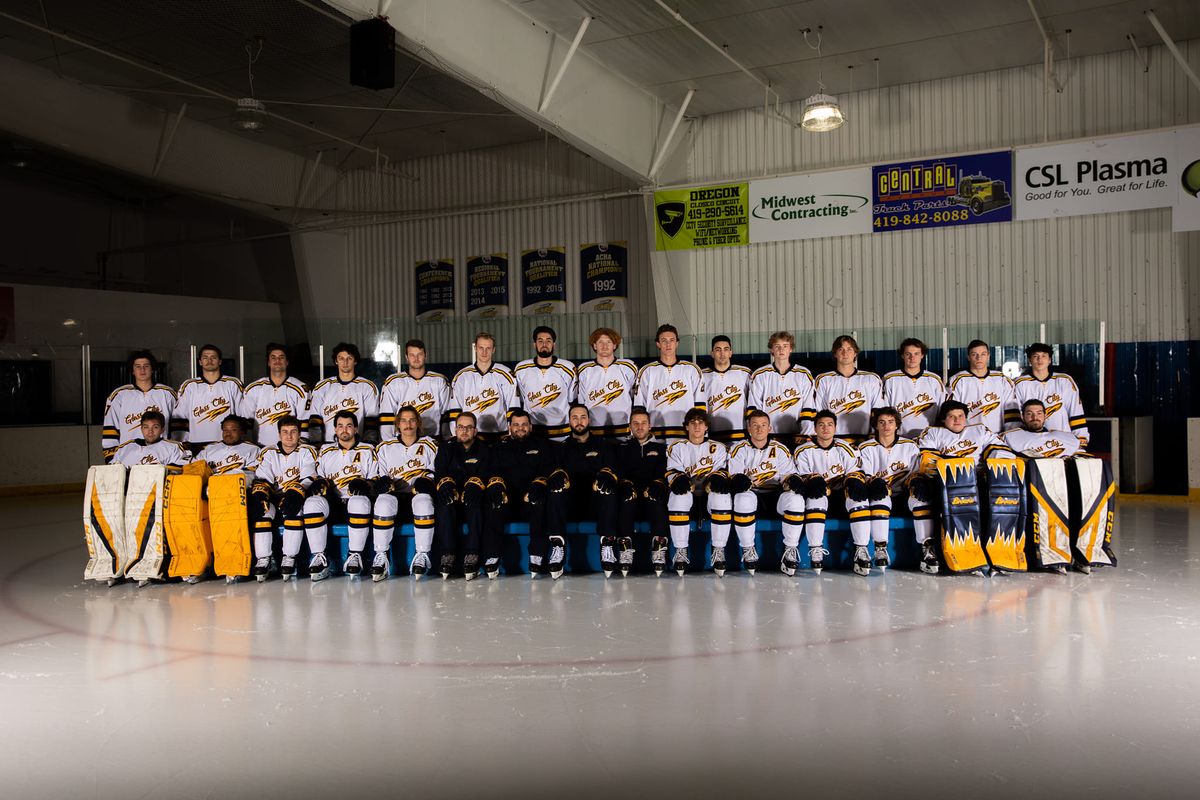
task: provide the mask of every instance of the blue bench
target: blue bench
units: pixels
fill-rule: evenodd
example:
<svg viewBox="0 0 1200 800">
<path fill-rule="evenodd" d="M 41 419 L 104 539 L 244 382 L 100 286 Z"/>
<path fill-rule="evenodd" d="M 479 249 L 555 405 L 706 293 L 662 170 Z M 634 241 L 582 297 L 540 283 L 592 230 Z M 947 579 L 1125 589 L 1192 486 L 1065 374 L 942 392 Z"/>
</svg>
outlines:
<svg viewBox="0 0 1200 800">
<path fill-rule="evenodd" d="M 595 522 L 568 523 L 566 572 L 581 573 L 600 572 L 600 541 Z M 894 516 L 890 521 L 889 557 L 894 567 L 916 570 L 921 551 L 914 541 L 912 519 Z M 524 521 L 506 524 L 502 560 L 502 572 L 508 575 L 528 573 L 528 549 L 529 527 Z M 830 553 L 824 562 L 827 569 L 851 570 L 854 547 L 846 519 L 829 519 L 826 526 L 825 544 Z M 782 553 L 782 526 L 780 520 L 760 520 L 757 525 L 756 544 L 760 557 L 760 571 L 778 571 Z M 415 551 L 412 524 L 397 527 L 391 547 L 392 575 L 406 575 Z M 708 522 L 693 524 L 689 548 L 693 570 L 707 569 L 711 548 Z M 652 573 L 647 523 L 640 522 L 636 524 L 634 573 Z M 344 525 L 333 525 L 329 550 L 331 570 L 338 573 L 348 553 L 348 528 Z M 731 531 L 727 554 L 731 571 L 741 568 L 736 533 Z M 810 567 L 807 543 L 802 537 L 799 549 L 801 570 Z M 436 572 L 438 549 L 435 541 L 432 555 Z M 371 546 L 369 537 L 366 559 L 369 568 Z"/>
</svg>

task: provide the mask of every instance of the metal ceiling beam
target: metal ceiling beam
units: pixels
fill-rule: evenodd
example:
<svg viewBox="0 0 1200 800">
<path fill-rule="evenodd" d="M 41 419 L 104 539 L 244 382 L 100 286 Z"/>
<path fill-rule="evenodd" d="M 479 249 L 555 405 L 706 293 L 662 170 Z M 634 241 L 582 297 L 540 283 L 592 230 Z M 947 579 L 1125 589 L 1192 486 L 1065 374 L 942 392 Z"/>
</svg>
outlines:
<svg viewBox="0 0 1200 800">
<path fill-rule="evenodd" d="M 1179 51 L 1174 42 L 1158 19 L 1153 10 L 1146 10 L 1145 15 L 1160 37 L 1167 48 L 1196 89 L 1200 91 L 1200 79 Z"/>
</svg>

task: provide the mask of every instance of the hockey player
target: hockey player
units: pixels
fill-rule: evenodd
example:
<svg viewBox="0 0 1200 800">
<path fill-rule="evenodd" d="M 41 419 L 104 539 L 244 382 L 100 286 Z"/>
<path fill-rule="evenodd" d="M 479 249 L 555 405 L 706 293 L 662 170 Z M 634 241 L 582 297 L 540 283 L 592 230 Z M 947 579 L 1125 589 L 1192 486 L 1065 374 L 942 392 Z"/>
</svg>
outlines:
<svg viewBox="0 0 1200 800">
<path fill-rule="evenodd" d="M 311 553 L 309 568 L 310 578 L 315 582 L 328 578 L 330 573 L 325 551 L 329 524 L 347 523 L 351 543 L 365 542 L 371 524 L 372 510 L 372 480 L 377 476 L 378 466 L 374 447 L 359 440 L 357 418 L 353 411 L 344 409 L 333 414 L 333 427 L 337 440 L 321 449 L 317 459 L 316 479 L 309 485 L 303 509 L 305 533 Z M 353 578 L 362 574 L 362 553 L 351 550 L 343 566 L 343 572 Z"/>
<path fill-rule="evenodd" d="M 733 496 L 733 522 L 741 549 L 743 567 L 753 576 L 759 561 L 756 546 L 756 524 L 759 516 L 783 519 L 785 545 L 795 548 L 798 544 L 804 521 L 804 502 L 799 492 L 802 485 L 795 473 L 795 465 L 791 450 L 781 442 L 771 439 L 771 419 L 765 411 L 755 409 L 748 416 L 749 439 L 733 446 L 729 459 L 730 489 Z"/>
<path fill-rule="evenodd" d="M 488 481 L 486 496 L 489 514 L 486 524 L 493 530 L 491 535 L 500 536 L 505 522 L 522 519 L 528 523 L 530 532 L 528 551 L 530 576 L 549 573 L 556 578 L 562 574 L 564 547 L 564 524 L 562 502 L 552 500 L 549 484 L 552 478 L 559 493 L 553 497 L 560 497 L 566 486 L 565 475 L 560 468 L 561 444 L 532 435 L 532 421 L 529 413 L 523 409 L 515 409 L 510 417 L 508 436 L 493 446 L 493 455 L 498 475 Z M 498 552 L 485 562 L 484 569 L 489 578 L 496 578 L 500 569 Z M 552 539 L 556 557 L 547 563 Z"/>
<path fill-rule="evenodd" d="M 619 503 L 618 519 L 619 547 L 618 559 L 623 575 L 628 575 L 634 558 L 633 533 L 636 520 L 641 517 L 648 521 L 651 535 L 651 561 L 658 574 L 665 569 L 668 550 L 668 528 L 667 509 L 668 489 L 665 478 L 667 445 L 653 437 L 649 414 L 643 407 L 637 406 L 631 410 L 629 421 L 631 435 L 629 440 L 620 444 L 616 453 L 616 472 L 619 478 L 617 495 Z"/>
<path fill-rule="evenodd" d="M 689 565 L 690 516 L 696 497 L 707 494 L 707 509 L 711 524 L 712 567 L 718 575 L 723 575 L 725 568 L 723 547 L 728 538 L 732 512 L 728 472 L 728 454 L 724 444 L 707 439 L 708 427 L 707 415 L 703 409 L 693 408 L 685 414 L 683 422 L 688 438 L 670 445 L 668 449 L 666 478 L 670 491 L 668 499 L 669 526 L 675 550 L 673 567 L 681 577 Z"/>
<path fill-rule="evenodd" d="M 237 412 L 242 400 L 242 383 L 236 377 L 221 375 L 222 352 L 216 345 L 206 344 L 199 349 L 198 361 L 201 372 L 200 377 L 185 381 L 180 388 L 178 401 L 172 423 L 182 441 L 187 443 L 193 454 L 197 453 L 206 445 L 221 439 L 221 423 L 224 418 Z"/>
<path fill-rule="evenodd" d="M 338 411 L 347 411 L 354 415 L 357 429 L 364 432 L 364 438 L 373 442 L 378 431 L 379 400 L 377 390 L 373 382 L 356 374 L 357 365 L 361 359 L 358 348 L 353 344 L 342 342 L 334 347 L 333 356 L 337 371 L 336 376 L 320 381 L 312 391 L 309 404 L 309 439 L 313 444 L 337 442 L 334 419 Z"/>
<path fill-rule="evenodd" d="M 713 439 L 727 444 L 745 439 L 745 420 L 750 370 L 744 366 L 732 364 L 732 344 L 728 336 L 719 335 L 712 338 L 711 347 L 713 367 L 704 369 L 702 373 L 705 400 L 712 426 L 710 433 Z"/>
<path fill-rule="evenodd" d="M 879 376 L 872 372 L 858 371 L 856 363 L 860 350 L 855 338 L 844 334 L 835 339 L 831 349 L 831 354 L 835 361 L 835 369 L 817 376 L 814 392 L 814 408 L 831 411 L 836 417 L 836 435 L 840 438 L 856 443 L 866 438 L 870 429 L 870 417 L 873 410 L 883 405 L 883 384 Z M 803 432 L 809 435 L 814 433 L 813 423 L 807 423 Z"/>
<path fill-rule="evenodd" d="M 601 564 L 607 578 L 618 566 L 617 550 L 618 480 L 615 471 L 614 443 L 591 434 L 587 408 L 580 404 L 572 404 L 569 419 L 571 434 L 561 448 L 561 466 L 567 480 L 565 491 L 553 496 L 562 480 L 552 473 L 549 485 L 552 495 L 551 504 L 562 504 L 559 513 L 564 521 L 595 520 L 601 540 Z M 550 538 L 549 566 L 553 577 L 556 569 L 561 573 L 561 560 L 556 563 L 556 558 L 565 559 L 565 537 L 556 542 L 553 534 Z"/>
<path fill-rule="evenodd" d="M 941 403 L 947 399 L 947 390 L 940 376 L 923 368 L 923 363 L 929 348 L 918 338 L 905 338 L 897 349 L 903 368 L 887 373 L 883 379 L 885 404 L 901 414 L 901 425 L 898 435 L 905 438 L 915 438 L 933 423 Z"/>
<path fill-rule="evenodd" d="M 467 410 L 456 414 L 454 438 L 440 446 L 435 461 L 436 508 L 435 522 L 441 555 L 440 570 L 443 580 L 447 580 L 454 569 L 462 525 L 466 523 L 467 533 L 463 544 L 463 571 L 467 580 L 473 580 L 479 573 L 481 545 L 485 559 L 500 558 L 501 551 L 500 531 L 494 526 L 485 527 L 485 520 L 492 510 L 485 508 L 485 494 L 488 482 L 496 475 L 491 448 L 476 435 L 476 416 Z"/>
<path fill-rule="evenodd" d="M 285 345 L 272 343 L 266 346 L 267 376 L 254 381 L 246 387 L 237 413 L 254 424 L 253 439 L 262 447 L 271 447 L 279 442 L 278 427 L 279 420 L 288 416 L 303 418 L 308 407 L 308 390 L 304 383 L 288 374 L 289 362 Z M 307 420 L 302 424 L 307 431 Z"/>
<path fill-rule="evenodd" d="M 954 400 L 944 402 L 939 410 L 936 426 L 929 428 L 916 440 L 921 451 L 952 458 L 969 458 L 976 463 L 993 455 L 1015 457 L 1004 441 L 980 424 L 968 424 L 968 409 L 964 403 Z"/>
<path fill-rule="evenodd" d="M 1028 399 L 1038 399 L 1043 402 L 1046 415 L 1044 427 L 1050 430 L 1071 431 L 1079 440 L 1081 447 L 1086 447 L 1089 440 L 1089 433 L 1077 385 L 1069 375 L 1054 371 L 1051 366 L 1052 348 L 1044 343 L 1035 343 L 1026 348 L 1025 354 L 1029 362 L 1029 370 L 1014 381 L 1014 401 L 1005 414 L 1005 428 L 1019 427 L 1022 406 Z"/>
<path fill-rule="evenodd" d="M 540 437 L 563 441 L 571 430 L 568 421 L 569 409 L 576 395 L 576 376 L 574 363 L 555 356 L 556 332 L 548 326 L 538 326 L 533 333 L 533 342 L 536 354 L 534 358 L 521 361 L 516 367 L 513 374 L 516 384 L 519 404 L 528 411 L 532 420 L 534 433 Z"/>
<path fill-rule="evenodd" d="M 421 339 L 412 339 L 405 343 L 406 369 L 387 378 L 382 389 L 380 407 L 381 438 L 386 441 L 396 437 L 396 416 L 400 408 L 411 405 L 421 417 L 421 435 L 437 439 L 441 438 L 442 423 L 449 403 L 450 386 L 446 375 L 426 369 L 426 347 Z"/>
<path fill-rule="evenodd" d="M 492 361 L 495 351 L 495 338 L 491 333 L 482 332 L 476 335 L 474 344 L 475 362 L 459 370 L 452 380 L 449 416 L 452 427 L 460 414 L 468 412 L 473 415 L 476 431 L 472 433 L 487 441 L 497 440 L 508 430 L 508 414 L 517 404 L 517 393 L 514 378 L 506 366 Z"/>
<path fill-rule="evenodd" d="M 577 389 L 576 400 L 587 407 L 594 434 L 611 438 L 624 438 L 629 436 L 629 419 L 634 400 L 637 368 L 632 361 L 617 358 L 615 354 L 621 342 L 621 334 L 610 328 L 598 328 L 591 333 L 589 341 L 596 358 L 581 364 L 577 370 Z"/>
<path fill-rule="evenodd" d="M 396 525 L 411 519 L 414 526 L 415 554 L 410 566 L 410 573 L 417 581 L 431 570 L 430 553 L 435 527 L 433 495 L 435 491 L 433 472 L 438 446 L 434 439 L 421 436 L 423 418 L 413 406 L 405 405 L 399 409 L 396 420 L 399 436 L 381 443 L 376 448 L 378 476 L 375 480 L 371 527 L 375 554 L 371 569 L 372 581 L 386 580 L 390 573 L 390 550 Z M 360 552 L 365 549 L 365 533 L 359 538 L 351 531 L 349 550 Z"/>
<path fill-rule="evenodd" d="M 995 434 L 1001 433 L 1004 428 L 1005 411 L 1012 405 L 1014 394 L 1013 382 L 999 371 L 990 369 L 990 349 L 987 343 L 977 339 L 970 342 L 967 349 L 969 369 L 958 372 L 949 380 L 949 398 L 968 406 L 968 425 L 982 425 Z"/>
<path fill-rule="evenodd" d="M 685 439 L 684 418 L 689 410 L 706 411 L 702 374 L 695 364 L 677 359 L 677 351 L 679 342 L 677 328 L 665 323 L 657 329 L 655 341 L 660 358 L 643 366 L 638 372 L 635 403 L 649 410 L 655 435 L 669 443 Z"/>
<path fill-rule="evenodd" d="M 317 452 L 313 447 L 301 443 L 302 420 L 286 415 L 275 423 L 280 439 L 276 445 L 262 448 L 255 469 L 255 480 L 251 487 L 249 504 L 255 561 L 251 574 L 260 582 L 265 581 L 274 568 L 272 561 L 273 538 L 272 533 L 276 519 L 283 523 L 281 574 L 285 581 L 296 577 L 295 561 L 304 537 L 304 509 L 306 491 L 317 475 Z"/>
<path fill-rule="evenodd" d="M 125 443 L 118 448 L 112 459 L 113 463 L 122 464 L 128 467 L 139 465 L 160 465 L 168 467 L 168 472 L 179 472 L 177 468 L 191 462 L 192 458 L 190 451 L 179 442 L 161 438 L 166 424 L 165 416 L 160 411 L 150 410 L 141 415 L 139 426 L 141 437 Z"/>
<path fill-rule="evenodd" d="M 857 469 L 857 453 L 851 445 L 835 437 L 840 423 L 838 416 L 828 409 L 823 409 L 814 414 L 814 439 L 795 450 L 795 470 L 801 481 L 805 519 L 805 534 L 809 548 L 811 567 L 818 575 L 823 568 L 824 558 L 829 552 L 824 546 L 825 524 L 832 504 L 837 514 L 843 504 L 842 488 L 847 476 Z M 798 565 L 797 546 L 790 546 L 786 541 L 780 569 L 787 575 L 794 575 Z M 864 575 L 869 572 L 871 562 L 866 547 L 855 547 L 854 568 L 856 573 Z"/>
<path fill-rule="evenodd" d="M 915 441 L 898 435 L 902 418 L 901 411 L 886 406 L 875 413 L 875 435 L 858 448 L 859 463 L 857 471 L 847 480 L 846 489 L 851 531 L 856 547 L 874 541 L 875 567 L 882 570 L 889 566 L 888 550 L 889 524 L 895 508 L 906 504 L 915 520 L 930 521 L 933 515 L 928 500 L 930 490 L 927 479 L 919 477 L 920 450 Z M 930 524 L 914 525 L 916 540 L 922 551 L 920 566 L 922 571 L 932 574 L 938 573 L 938 563 L 935 542 L 930 538 Z"/>
<path fill-rule="evenodd" d="M 748 403 L 749 410 L 760 410 L 767 414 L 771 423 L 771 432 L 792 447 L 800 442 L 802 425 L 812 420 L 815 414 L 813 390 L 814 382 L 811 371 L 790 362 L 796 338 L 788 331 L 777 331 L 770 336 L 768 346 L 772 359 L 771 363 L 754 371 L 751 376 Z"/>
<path fill-rule="evenodd" d="M 261 448 L 245 440 L 247 421 L 237 416 L 228 416 L 221 422 L 221 441 L 206 445 L 196 458 L 207 463 L 213 475 L 243 473 L 249 478 L 253 478 L 255 466 L 259 459 Z"/>
<path fill-rule="evenodd" d="M 1078 438 L 1066 431 L 1047 429 L 1045 424 L 1047 415 L 1045 405 L 1040 399 L 1032 398 L 1024 401 L 1021 410 L 1022 426 L 1005 431 L 1001 436 L 1006 445 L 1019 455 L 1031 458 L 1069 458 L 1084 451 Z"/>
<path fill-rule="evenodd" d="M 143 414 L 148 411 L 156 411 L 169 420 L 173 415 L 177 399 L 177 393 L 168 386 L 155 382 L 157 362 L 153 354 L 146 350 L 133 352 L 128 360 L 128 367 L 134 382 L 119 387 L 110 394 L 106 402 L 103 418 L 102 437 L 102 446 L 105 463 L 111 461 L 119 446 L 138 438 Z"/>
</svg>

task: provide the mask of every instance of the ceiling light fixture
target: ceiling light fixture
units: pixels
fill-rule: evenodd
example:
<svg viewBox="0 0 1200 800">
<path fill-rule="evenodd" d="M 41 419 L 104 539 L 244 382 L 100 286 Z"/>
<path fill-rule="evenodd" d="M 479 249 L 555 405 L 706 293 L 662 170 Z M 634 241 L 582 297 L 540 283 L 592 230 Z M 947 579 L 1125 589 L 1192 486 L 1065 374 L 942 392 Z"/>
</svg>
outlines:
<svg viewBox="0 0 1200 800">
<path fill-rule="evenodd" d="M 808 28 L 802 29 L 806 45 L 818 52 L 818 92 L 805 99 L 802 119 L 800 125 L 804 130 L 812 132 L 822 132 L 834 130 L 842 126 L 846 119 L 835 96 L 826 93 L 822 78 L 821 26 L 818 26 L 815 45 L 809 41 L 809 35 L 812 31 Z"/>
<path fill-rule="evenodd" d="M 250 96 L 238 98 L 231 119 L 231 124 L 235 129 L 248 132 L 257 132 L 266 128 L 267 120 L 266 107 L 263 102 L 255 98 L 253 66 L 261 55 L 264 42 L 262 36 L 256 36 L 257 50 L 252 43 L 247 42 L 244 47 L 248 60 L 248 73 Z"/>
</svg>

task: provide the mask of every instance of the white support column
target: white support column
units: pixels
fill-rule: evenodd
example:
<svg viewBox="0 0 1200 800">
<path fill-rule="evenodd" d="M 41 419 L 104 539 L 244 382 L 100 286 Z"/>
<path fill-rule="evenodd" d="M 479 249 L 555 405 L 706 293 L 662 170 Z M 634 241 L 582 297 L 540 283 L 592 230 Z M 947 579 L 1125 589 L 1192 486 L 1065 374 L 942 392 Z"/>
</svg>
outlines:
<svg viewBox="0 0 1200 800">
<path fill-rule="evenodd" d="M 198 377 L 197 368 L 197 358 L 198 354 L 196 345 L 189 345 L 190 357 L 190 378 L 194 379 Z"/>
<path fill-rule="evenodd" d="M 538 107 L 538 114 L 542 113 L 549 104 L 563 76 L 575 55 L 584 35 L 589 27 L 592 17 L 588 16 L 583 18 L 575 36 L 565 56 L 548 88 L 544 97 Z"/>
<path fill-rule="evenodd" d="M 324 380 L 325 376 L 325 348 L 322 343 L 318 348 L 319 376 L 319 380 Z"/>
<path fill-rule="evenodd" d="M 177 114 L 169 125 L 164 119 L 164 139 L 157 156 L 151 174 L 157 176 L 170 148 L 177 130 L 182 120 L 186 113 L 188 106 L 185 101 L 181 106 Z"/>
<path fill-rule="evenodd" d="M 1099 383 L 1099 404 L 1102 410 L 1106 410 L 1107 405 L 1105 396 L 1106 390 L 1105 382 L 1106 376 L 1106 322 L 1102 320 L 1099 325 L 1098 379 Z"/>
<path fill-rule="evenodd" d="M 84 425 L 92 425 L 91 410 L 91 400 L 90 395 L 91 389 L 90 366 L 90 344 L 84 344 L 81 348 L 81 381 L 82 399 L 83 403 L 82 408 L 82 419 Z"/>
<path fill-rule="evenodd" d="M 942 370 L 942 379 L 944 384 L 948 382 L 948 373 L 950 353 L 948 342 L 948 328 L 943 326 L 942 331 L 943 365 Z"/>
<path fill-rule="evenodd" d="M 245 349 L 243 345 L 239 345 L 238 350 L 238 361 L 239 379 L 244 385 L 246 381 L 245 371 L 244 354 Z"/>
</svg>

